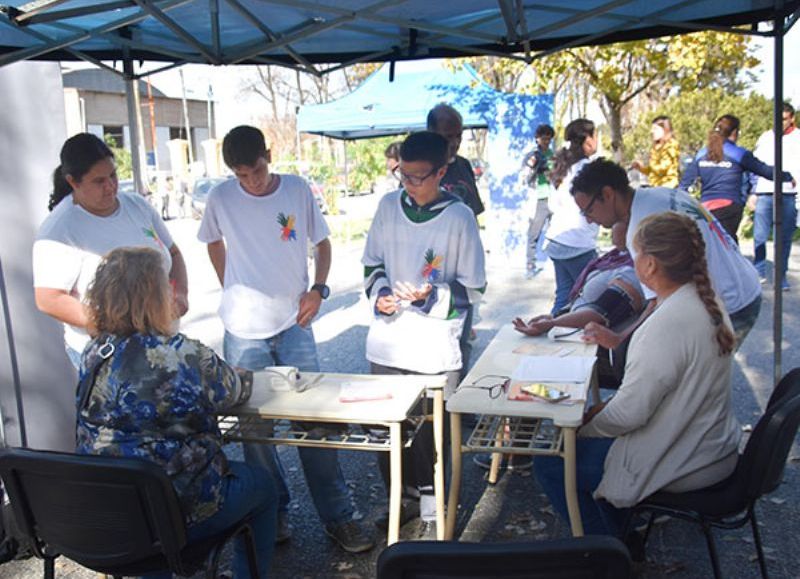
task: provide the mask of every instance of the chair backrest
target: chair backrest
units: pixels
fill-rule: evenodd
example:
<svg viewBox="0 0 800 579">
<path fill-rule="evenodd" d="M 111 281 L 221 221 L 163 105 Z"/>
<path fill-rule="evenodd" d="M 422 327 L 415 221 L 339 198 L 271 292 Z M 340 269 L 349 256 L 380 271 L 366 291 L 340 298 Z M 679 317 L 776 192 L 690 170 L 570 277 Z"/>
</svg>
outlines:
<svg viewBox="0 0 800 579">
<path fill-rule="evenodd" d="M 771 408 L 773 405 L 787 395 L 791 397 L 800 395 L 800 368 L 794 368 L 784 375 L 774 389 L 767 404 L 767 409 Z"/>
<path fill-rule="evenodd" d="M 402 542 L 390 546 L 381 553 L 377 565 L 377 579 L 551 579 L 624 579 L 630 577 L 630 558 L 626 547 L 616 538 L 605 536 L 588 536 L 582 538 L 516 543 L 466 543 L 451 541 Z"/>
<path fill-rule="evenodd" d="M 180 566 L 179 552 L 186 542 L 186 530 L 176 493 L 164 470 L 154 463 L 145 460 L 13 449 L 0 451 L 0 472 L 20 528 L 35 546 L 40 557 L 45 550 L 48 554 L 62 554 L 86 567 L 100 571 L 128 565 L 134 562 L 163 555 L 172 569 L 177 571 Z"/>
<path fill-rule="evenodd" d="M 785 392 L 772 402 L 754 428 L 737 465 L 737 475 L 744 484 L 744 490 L 748 498 L 753 500 L 774 490 L 781 482 L 787 458 L 800 425 L 800 393 Z"/>
</svg>

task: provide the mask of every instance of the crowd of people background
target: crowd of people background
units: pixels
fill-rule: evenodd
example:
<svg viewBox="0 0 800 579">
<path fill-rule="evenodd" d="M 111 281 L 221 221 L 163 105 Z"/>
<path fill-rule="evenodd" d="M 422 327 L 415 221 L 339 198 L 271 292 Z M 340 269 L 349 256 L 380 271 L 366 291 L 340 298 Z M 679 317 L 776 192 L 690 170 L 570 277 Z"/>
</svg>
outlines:
<svg viewBox="0 0 800 579">
<path fill-rule="evenodd" d="M 234 176 L 211 191 L 198 233 L 223 290 L 219 313 L 225 329 L 222 357 L 179 331 L 180 319 L 189 308 L 186 263 L 159 215 L 140 195 L 119 193 L 113 154 L 103 141 L 85 132 L 65 141 L 46 218 L 32 250 L 36 307 L 64 324 L 66 352 L 79 373 L 76 440 L 77 452 L 146 458 L 164 466 L 181 498 L 191 538 L 202 538 L 247 515 L 253 519 L 261 576 L 267 576 L 274 546 L 290 539 L 287 478 L 274 446 L 245 444 L 243 462 L 226 458 L 214 413 L 249 398 L 253 372 L 274 365 L 296 366 L 303 373 L 320 371 L 312 323 L 331 291 L 326 284 L 333 257 L 330 231 L 307 183 L 300 177 L 270 172 L 271 153 L 259 129 L 241 125 L 224 136 L 222 157 Z M 579 432 L 578 489 L 586 531 L 620 536 L 629 508 L 656 491 L 698 489 L 725 479 L 735 467 L 740 430 L 731 410 L 731 356 L 758 319 L 771 220 L 772 136 L 765 133 L 754 154 L 736 145 L 739 119 L 726 113 L 714 123 L 705 146 L 680 175 L 677 138 L 667 117 L 653 119 L 650 159 L 631 164 L 648 177 L 649 187 L 632 188 L 625 167 L 597 156 L 598 140 L 594 122 L 578 118 L 565 126 L 563 146 L 553 151 L 554 129 L 541 124 L 520 170 L 520 180 L 529 189 L 527 275 L 538 274 L 537 247 L 552 260 L 556 279 L 551 313 L 530 318 L 522 311 L 513 326 L 526 335 L 540 335 L 556 325 L 584 328 L 584 339 L 614 353 L 610 397 L 593 401 Z M 446 399 L 454 393 L 470 365 L 472 320 L 487 288 L 485 258 L 477 218 L 485 209 L 469 161 L 458 154 L 463 126 L 457 109 L 442 103 L 429 112 L 426 129 L 386 149 L 387 165 L 399 186 L 380 200 L 363 249 L 364 287 L 373 318 L 364 349 L 373 374 L 446 374 Z M 326 534 L 345 551 L 357 553 L 373 549 L 374 537 L 354 516 L 353 502 L 334 449 L 299 448 L 299 455 L 310 494 Z M 435 538 L 432 433 L 427 424 L 407 453 L 402 520 L 421 517 L 420 538 Z M 784 275 L 796 219 L 794 175 L 800 175 L 800 133 L 794 127 L 794 109 L 784 104 L 784 144 Z M 557 457 L 537 458 L 535 474 L 558 513 L 566 517 L 562 465 Z M 737 232 L 745 204 L 755 204 L 755 264 L 740 254 Z M 614 249 L 598 255 L 598 226 L 612 228 Z M 237 546 L 233 575 L 247 577 L 244 551 Z M 309 279 L 308 246 L 314 247 L 313 279 Z M 702 188 L 699 200 L 685 190 L 698 182 Z M 683 336 L 665 345 L 666 333 Z"/>
</svg>

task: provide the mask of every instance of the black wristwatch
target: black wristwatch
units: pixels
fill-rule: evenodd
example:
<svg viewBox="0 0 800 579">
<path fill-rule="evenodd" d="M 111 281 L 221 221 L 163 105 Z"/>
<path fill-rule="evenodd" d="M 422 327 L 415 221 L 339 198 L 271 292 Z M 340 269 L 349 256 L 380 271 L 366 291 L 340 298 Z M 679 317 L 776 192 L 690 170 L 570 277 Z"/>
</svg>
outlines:
<svg viewBox="0 0 800 579">
<path fill-rule="evenodd" d="M 323 300 L 327 299 L 330 294 L 330 289 L 327 285 L 323 284 L 315 284 L 309 289 L 317 291 Z"/>
</svg>

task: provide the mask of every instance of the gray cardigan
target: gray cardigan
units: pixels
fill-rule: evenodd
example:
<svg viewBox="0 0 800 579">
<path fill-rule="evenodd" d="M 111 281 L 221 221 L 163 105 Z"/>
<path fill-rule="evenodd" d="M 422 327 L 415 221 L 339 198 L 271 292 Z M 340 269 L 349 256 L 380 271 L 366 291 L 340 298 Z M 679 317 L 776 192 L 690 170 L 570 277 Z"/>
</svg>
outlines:
<svg viewBox="0 0 800 579">
<path fill-rule="evenodd" d="M 712 322 L 692 283 L 688 283 L 664 300 L 635 333 L 630 344 L 623 383 L 606 407 L 578 432 L 583 437 L 616 437 L 605 460 L 603 478 L 594 495 L 618 507 L 630 507 L 657 491 L 689 481 L 692 488 L 701 488 L 719 481 L 731 473 L 735 465 L 740 429 L 733 413 L 731 399 L 731 355 L 720 356 Z"/>
</svg>

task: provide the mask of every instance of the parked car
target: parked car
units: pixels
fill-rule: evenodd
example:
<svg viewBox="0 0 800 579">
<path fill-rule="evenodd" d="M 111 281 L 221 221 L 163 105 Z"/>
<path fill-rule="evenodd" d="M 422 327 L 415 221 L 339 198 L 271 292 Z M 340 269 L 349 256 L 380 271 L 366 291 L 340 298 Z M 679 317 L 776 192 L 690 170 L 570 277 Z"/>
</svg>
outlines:
<svg viewBox="0 0 800 579">
<path fill-rule="evenodd" d="M 213 188 L 229 179 L 231 177 L 218 177 L 208 178 L 198 178 L 195 182 L 191 194 L 191 212 L 193 217 L 197 219 L 201 218 L 204 212 L 208 195 Z"/>
<path fill-rule="evenodd" d="M 125 193 L 132 194 L 136 193 L 136 188 L 133 179 L 118 180 L 118 193 Z"/>
</svg>

